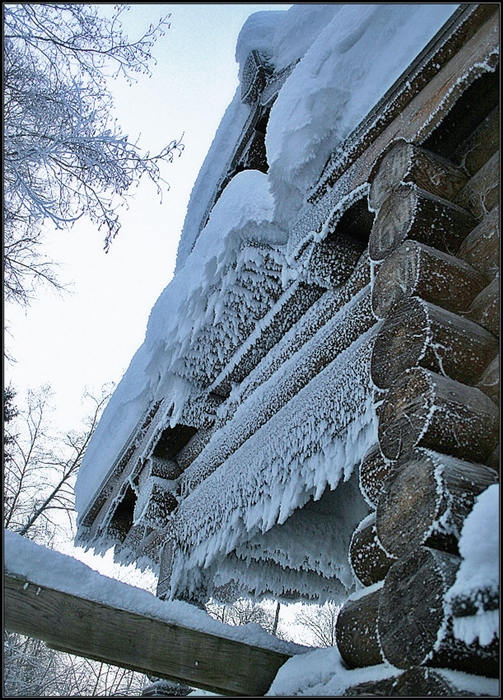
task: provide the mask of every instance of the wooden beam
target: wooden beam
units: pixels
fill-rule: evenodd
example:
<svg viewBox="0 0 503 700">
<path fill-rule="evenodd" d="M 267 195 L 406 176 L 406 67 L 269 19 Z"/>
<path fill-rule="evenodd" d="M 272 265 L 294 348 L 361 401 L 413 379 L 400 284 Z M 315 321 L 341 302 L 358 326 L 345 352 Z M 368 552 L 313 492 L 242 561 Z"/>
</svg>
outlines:
<svg viewBox="0 0 503 700">
<path fill-rule="evenodd" d="M 220 694 L 234 696 L 262 696 L 267 692 L 279 669 L 288 659 L 290 655 L 176 625 L 49 588 L 39 586 L 6 573 L 4 577 L 4 598 L 5 626 L 7 630 L 44 640 L 51 648 L 151 675 L 184 683 L 188 685 Z"/>
</svg>

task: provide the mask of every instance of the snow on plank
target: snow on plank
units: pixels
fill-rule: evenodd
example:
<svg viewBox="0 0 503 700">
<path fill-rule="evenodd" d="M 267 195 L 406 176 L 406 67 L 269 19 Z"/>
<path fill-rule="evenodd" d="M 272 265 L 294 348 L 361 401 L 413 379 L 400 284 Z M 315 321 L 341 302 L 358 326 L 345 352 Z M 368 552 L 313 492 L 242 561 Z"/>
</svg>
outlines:
<svg viewBox="0 0 503 700">
<path fill-rule="evenodd" d="M 152 675 L 177 681 L 225 695 L 262 695 L 266 693 L 280 667 L 296 653 L 308 650 L 297 645 L 283 643 L 254 626 L 232 628 L 213 619 L 203 611 L 180 601 L 163 602 L 148 592 L 101 575 L 71 557 L 51 551 L 6 531 L 4 590 L 5 626 L 8 630 L 44 640 L 52 648 Z"/>
</svg>

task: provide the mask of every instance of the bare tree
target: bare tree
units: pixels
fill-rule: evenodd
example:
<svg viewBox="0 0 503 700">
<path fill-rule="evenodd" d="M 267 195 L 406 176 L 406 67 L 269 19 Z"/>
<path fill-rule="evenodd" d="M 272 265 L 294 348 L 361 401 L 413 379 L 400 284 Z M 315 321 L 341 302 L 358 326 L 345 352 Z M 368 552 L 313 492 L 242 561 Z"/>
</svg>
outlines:
<svg viewBox="0 0 503 700">
<path fill-rule="evenodd" d="M 322 647 L 331 647 L 336 645 L 336 623 L 338 614 L 341 606 L 331 601 L 327 601 L 324 605 L 309 604 L 303 608 L 301 612 L 296 615 L 296 622 L 309 630 L 312 635 L 317 646 Z"/>
<path fill-rule="evenodd" d="M 84 696 L 93 697 L 128 696 L 139 697 L 148 679 L 142 674 L 50 649 L 41 641 L 13 633 L 5 632 L 4 637 L 4 658 L 3 697 L 80 697 Z"/>
<path fill-rule="evenodd" d="M 26 407 L 17 408 L 14 402 L 15 392 L 12 387 L 4 388 L 4 414 L 5 434 L 4 443 L 8 448 L 4 453 L 4 526 L 48 546 L 52 546 L 56 533 L 71 539 L 74 519 L 73 483 L 84 453 L 111 392 L 110 387 L 104 387 L 99 395 L 85 394 L 91 408 L 81 430 L 72 431 L 61 437 L 52 427 L 50 420 L 52 393 L 47 385 L 38 390 L 29 392 Z M 49 649 L 42 641 L 14 633 L 4 632 L 4 697 L 87 696 L 139 696 L 148 679 L 142 674 Z"/>
<path fill-rule="evenodd" d="M 100 16 L 101 6 L 97 4 L 18 3 L 4 5 L 4 280 L 6 299 L 26 304 L 31 300 L 36 284 L 44 281 L 59 288 L 53 262 L 42 253 L 42 225 L 49 222 L 60 228 L 69 227 L 82 216 L 87 216 L 100 228 L 105 227 L 105 251 L 120 230 L 118 207 L 126 203 L 128 193 L 144 174 L 154 183 L 160 195 L 167 184 L 161 173 L 161 164 L 169 162 L 184 148 L 180 140 L 173 140 L 156 155 L 145 152 L 124 134 L 112 116 L 113 104 L 107 79 L 121 75 L 131 82 L 137 73 L 150 73 L 153 45 L 169 26 L 168 16 L 161 19 L 136 40 L 129 40 L 122 27 L 121 17 L 130 6 L 117 5 L 111 18 Z"/>
<path fill-rule="evenodd" d="M 73 522 L 73 483 L 87 446 L 110 394 L 110 388 L 105 386 L 99 396 L 85 395 L 92 407 L 80 431 L 69 431 L 64 437 L 53 430 L 50 421 L 52 392 L 47 385 L 37 391 L 29 391 L 26 407 L 18 410 L 13 407 L 12 400 L 4 395 L 4 416 L 7 410 L 16 414 L 5 425 L 6 438 L 9 448 L 4 464 L 4 526 L 22 535 L 47 543 L 57 528 L 62 528 L 62 515 L 71 527 Z"/>
<path fill-rule="evenodd" d="M 253 623 L 258 624 L 271 634 L 275 634 L 277 627 L 277 620 L 275 615 L 259 604 L 255 603 L 248 598 L 241 598 L 230 604 L 225 604 L 210 600 L 205 607 L 207 612 L 213 617 L 224 623 L 235 626 Z"/>
</svg>

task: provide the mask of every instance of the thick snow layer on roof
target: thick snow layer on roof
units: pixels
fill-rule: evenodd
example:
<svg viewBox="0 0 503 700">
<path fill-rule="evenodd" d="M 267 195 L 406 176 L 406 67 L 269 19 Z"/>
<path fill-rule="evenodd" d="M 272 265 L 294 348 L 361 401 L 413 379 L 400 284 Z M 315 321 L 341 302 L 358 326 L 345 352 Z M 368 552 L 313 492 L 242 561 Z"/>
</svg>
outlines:
<svg viewBox="0 0 503 700">
<path fill-rule="evenodd" d="M 205 327 L 213 328 L 223 312 L 220 296 L 213 294 L 216 281 L 222 278 L 230 266 L 238 261 L 243 247 L 247 245 L 277 246 L 284 242 L 284 233 L 272 223 L 273 200 L 269 188 L 267 176 L 257 171 L 244 171 L 233 178 L 216 204 L 208 221 L 185 265 L 161 294 L 150 314 L 144 343 L 137 352 L 106 408 L 84 458 L 76 484 L 76 509 L 81 514 L 87 506 L 133 430 L 154 400 L 164 399 L 164 412 L 173 409 L 172 420 L 176 421 L 190 393 L 190 386 L 183 376 L 186 355 L 192 351 L 198 332 Z M 226 344 L 235 344 L 240 338 L 220 336 L 219 352 L 227 351 Z M 253 311 L 247 298 L 247 310 L 251 316 Z M 207 348 L 202 351 L 202 361 L 209 352 Z M 254 298 L 250 302 L 258 306 L 258 301 Z M 227 326 L 228 335 L 233 329 Z M 274 248 L 270 254 L 276 255 Z"/>
<path fill-rule="evenodd" d="M 369 386 L 369 361 L 371 349 L 369 331 L 336 358 L 268 421 L 227 458 L 224 463 L 204 480 L 204 489 L 195 489 L 180 503 L 175 524 L 180 547 L 173 573 L 173 585 L 186 584 L 188 571 L 210 566 L 215 559 L 226 554 L 254 534 L 268 532 L 274 525 L 284 523 L 296 508 L 303 507 L 310 497 L 319 499 L 327 487 L 335 489 L 338 484 L 350 479 L 355 465 L 376 439 L 376 418 Z M 349 535 L 365 513 L 361 509 L 362 499 L 358 489 L 340 503 L 341 525 L 339 540 L 333 544 L 333 560 L 327 563 L 330 574 L 342 582 L 348 591 L 355 583 L 346 557 Z M 188 555 L 183 554 L 184 545 L 189 548 Z M 268 389 L 267 382 L 262 388 L 265 393 Z"/>
<path fill-rule="evenodd" d="M 290 654 L 305 652 L 308 648 L 292 643 L 283 641 L 269 634 L 257 624 L 251 624 L 240 627 L 229 626 L 213 618 L 203 610 L 182 601 L 163 601 L 147 591 L 105 576 L 72 557 L 49 549 L 5 529 L 4 534 L 4 567 L 6 572 L 17 577 L 21 577 L 38 586 L 50 588 L 79 597 L 198 631 Z"/>
<path fill-rule="evenodd" d="M 315 22 L 322 14 L 327 23 L 321 23 L 320 31 L 285 83 L 272 109 L 266 136 L 267 157 L 270 167 L 269 176 L 276 203 L 275 219 L 286 224 L 300 209 L 306 197 L 306 190 L 314 185 L 330 155 L 369 112 L 452 13 L 457 6 L 437 4 L 363 4 L 330 4 L 326 9 L 313 11 Z M 289 31 L 288 44 L 305 46 L 302 36 L 305 27 L 310 25 L 310 13 L 306 6 L 291 9 L 301 20 Z"/>
<path fill-rule="evenodd" d="M 499 609 L 485 610 L 481 596 L 488 593 L 498 596 L 500 567 L 499 566 L 499 485 L 495 483 L 478 496 L 471 512 L 464 522 L 459 545 L 462 562 L 457 574 L 456 581 L 447 594 L 448 601 L 461 597 L 470 600 L 478 610 L 476 615 L 472 615 L 454 618 L 454 635 L 469 644 L 476 640 L 483 646 L 490 644 L 494 637 L 499 635 Z"/>
<path fill-rule="evenodd" d="M 199 232 L 218 185 L 225 174 L 235 146 L 250 115 L 250 107 L 239 102 L 239 89 L 225 114 L 193 189 L 180 242 L 175 276 L 156 303 L 150 315 L 145 340 L 117 388 L 87 449 L 76 484 L 76 507 L 81 517 L 112 467 L 113 462 L 153 400 L 164 397 L 163 411 L 173 410 L 172 421 L 177 419 L 193 387 L 179 369 L 195 336 L 195 330 L 210 326 L 221 309 L 206 303 L 247 239 L 272 246 L 280 263 L 285 235 L 300 209 L 308 187 L 313 185 L 334 148 L 351 132 L 454 11 L 457 4 L 360 4 L 295 5 L 286 12 L 260 13 L 247 21 L 238 42 L 236 55 L 241 65 L 248 51 L 255 48 L 268 52 L 278 69 L 297 63 L 286 81 L 271 112 L 266 145 L 271 168 L 268 175 L 249 171 L 237 174 L 221 195 L 205 228 Z M 224 336 L 227 353 L 238 339 Z M 199 359 L 204 363 L 208 348 L 200 344 Z"/>
<path fill-rule="evenodd" d="M 332 152 L 366 115 L 460 5 L 454 4 L 345 4 L 295 4 L 286 12 L 258 12 L 246 21 L 238 38 L 236 56 L 241 71 L 250 52 L 254 49 L 266 54 L 277 71 L 297 64 L 282 89 L 272 110 L 266 138 L 267 154 L 271 169 L 269 175 L 280 221 L 285 224 L 297 213 L 305 194 L 305 188 L 313 185 Z M 231 159 L 234 146 L 249 116 L 250 108 L 239 101 L 239 88 L 220 125 L 192 192 L 177 257 L 177 270 L 183 266 L 198 235 L 201 223 L 218 182 Z"/>
</svg>

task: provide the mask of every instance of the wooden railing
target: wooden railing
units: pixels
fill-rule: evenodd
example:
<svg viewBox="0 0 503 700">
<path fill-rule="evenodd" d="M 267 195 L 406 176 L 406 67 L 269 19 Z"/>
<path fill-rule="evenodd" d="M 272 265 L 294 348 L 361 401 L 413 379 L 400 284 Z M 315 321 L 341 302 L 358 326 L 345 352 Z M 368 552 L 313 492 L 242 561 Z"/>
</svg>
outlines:
<svg viewBox="0 0 503 700">
<path fill-rule="evenodd" d="M 279 668 L 290 658 L 288 654 L 180 626 L 36 584 L 7 573 L 4 577 L 4 623 L 7 630 L 44 640 L 51 648 L 151 675 L 184 683 L 191 686 L 224 695 L 237 696 L 262 696 L 267 692 Z"/>
</svg>

